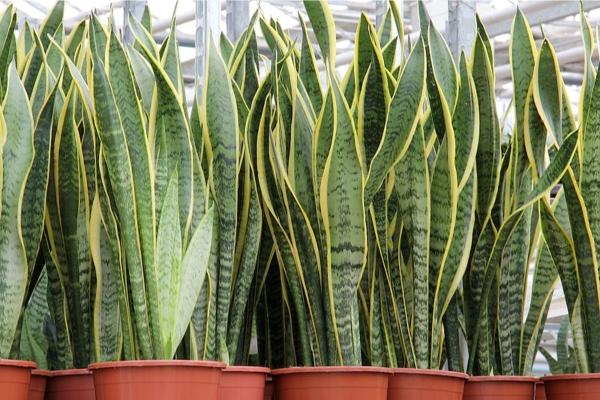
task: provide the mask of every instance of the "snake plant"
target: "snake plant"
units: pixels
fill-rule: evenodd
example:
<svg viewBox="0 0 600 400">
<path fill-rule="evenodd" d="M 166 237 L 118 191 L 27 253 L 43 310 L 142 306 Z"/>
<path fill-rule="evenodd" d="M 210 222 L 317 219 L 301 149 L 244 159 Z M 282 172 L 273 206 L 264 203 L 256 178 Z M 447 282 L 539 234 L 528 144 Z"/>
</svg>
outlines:
<svg viewBox="0 0 600 400">
<path fill-rule="evenodd" d="M 483 26 L 479 25 L 472 56 L 472 66 L 480 105 L 481 135 L 484 135 L 484 119 L 486 140 L 480 140 L 481 167 L 494 164 L 494 172 L 479 197 L 477 239 L 464 282 L 465 314 L 469 355 L 468 372 L 481 375 L 526 375 L 531 373 L 553 292 L 558 282 L 558 266 L 552 256 L 553 240 L 541 234 L 547 214 L 554 212 L 566 212 L 565 197 L 562 190 L 550 197 L 550 192 L 568 170 L 571 161 L 577 153 L 580 134 L 574 127 L 574 120 L 554 50 L 549 40 L 544 39 L 539 49 L 536 45 L 525 16 L 518 10 L 512 25 L 510 55 L 514 89 L 513 100 L 514 125 L 508 143 L 503 144 L 493 97 L 493 54 Z M 530 307 L 526 310 L 526 294 L 530 286 Z M 533 279 L 528 286 L 530 265 L 534 265 Z"/>
<path fill-rule="evenodd" d="M 566 371 L 574 369 L 583 373 L 600 371 L 600 348 L 594 338 L 600 319 L 600 307 L 597 246 L 598 226 L 598 209 L 596 187 L 598 164 L 596 154 L 597 140 L 595 133 L 598 129 L 598 101 L 600 94 L 597 76 L 592 57 L 594 45 L 594 35 L 586 16 L 581 12 L 581 27 L 585 52 L 584 67 L 584 79 L 582 83 L 578 114 L 579 122 L 571 121 L 569 128 L 576 129 L 579 135 L 576 154 L 561 181 L 566 207 L 554 209 L 545 206 L 541 215 L 543 235 L 548 238 L 549 249 L 561 279 L 573 334 L 573 357 L 576 366 L 561 365 L 561 370 Z M 547 98 L 557 104 L 557 97 L 554 91 L 549 91 Z M 567 359 L 561 356 L 559 361 L 563 362 Z"/>
</svg>

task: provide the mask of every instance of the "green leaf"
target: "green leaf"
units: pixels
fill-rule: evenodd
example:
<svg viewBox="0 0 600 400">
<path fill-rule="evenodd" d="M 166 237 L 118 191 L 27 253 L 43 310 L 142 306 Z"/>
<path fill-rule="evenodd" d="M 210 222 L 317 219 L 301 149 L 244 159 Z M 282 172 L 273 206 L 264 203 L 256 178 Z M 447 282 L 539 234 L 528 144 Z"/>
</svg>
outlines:
<svg viewBox="0 0 600 400">
<path fill-rule="evenodd" d="M 335 25 L 332 13 L 326 0 L 304 0 L 304 5 L 312 26 L 314 32 L 320 47 L 323 58 L 327 61 L 332 69 L 335 67 L 336 51 L 336 40 Z"/>
<path fill-rule="evenodd" d="M 204 111 L 206 118 L 205 140 L 207 155 L 209 162 L 209 180 L 215 201 L 216 211 L 219 221 L 219 268 L 217 318 L 217 344 L 221 353 L 226 351 L 226 334 L 232 286 L 232 277 L 235 248 L 237 217 L 237 189 L 238 185 L 237 166 L 240 151 L 239 147 L 237 113 L 234 95 L 227 69 L 212 40 L 209 49 L 207 76 L 204 92 Z M 227 354 L 218 354 L 222 359 L 226 359 Z"/>
<path fill-rule="evenodd" d="M 20 80 L 14 63 L 9 67 L 6 94 L 2 108 L 3 116 L 0 120 L 0 142 L 2 146 L 2 195 L 0 219 L 0 290 L 3 300 L 0 304 L 0 357 L 8 359 L 24 298 L 28 277 L 27 256 L 25 250 L 22 234 L 20 213 L 27 177 L 33 161 L 34 151 L 34 127 L 27 94 Z"/>
<path fill-rule="evenodd" d="M 390 104 L 383 138 L 371 162 L 365 186 L 365 200 L 368 205 L 374 194 L 381 186 L 388 172 L 403 156 L 410 144 L 419 120 L 420 112 L 423 103 L 425 90 L 425 59 L 423 43 L 419 41 L 415 46 L 408 60 Z"/>
<path fill-rule="evenodd" d="M 553 47 L 548 40 L 544 40 L 541 46 L 533 77 L 534 84 L 533 91 L 535 102 L 545 126 L 559 144 L 562 144 L 563 137 L 562 132 L 562 94 L 563 84 L 557 57 Z"/>
<path fill-rule="evenodd" d="M 335 129 L 329 154 L 325 166 L 320 188 L 320 203 L 324 229 L 326 233 L 327 264 L 326 269 L 331 312 L 334 323 L 337 351 L 334 359 L 336 364 L 347 365 L 360 365 L 361 356 L 356 341 L 359 337 L 358 326 L 358 305 L 355 293 L 365 263 L 366 231 L 362 189 L 363 181 L 361 164 L 355 130 L 350 111 L 336 80 L 332 76 L 331 81 L 335 112 Z"/>
</svg>

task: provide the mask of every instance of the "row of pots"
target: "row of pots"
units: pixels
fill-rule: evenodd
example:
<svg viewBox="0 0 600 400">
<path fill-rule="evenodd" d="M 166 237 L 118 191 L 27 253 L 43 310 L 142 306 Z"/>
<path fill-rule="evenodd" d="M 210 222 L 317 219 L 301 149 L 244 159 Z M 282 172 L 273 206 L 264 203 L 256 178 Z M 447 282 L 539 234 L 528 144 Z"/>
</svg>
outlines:
<svg viewBox="0 0 600 400">
<path fill-rule="evenodd" d="M 596 400 L 600 398 L 600 374 L 555 376 L 538 379 L 530 377 L 470 377 L 461 373 L 444 371 L 366 367 L 334 367 L 292 368 L 272 370 L 256 367 L 225 367 L 223 363 L 198 361 L 130 361 L 92 364 L 89 369 L 46 372 L 34 369 L 35 363 L 19 361 L 0 360 L 0 397 L 15 400 L 138 400 L 197 399 L 200 392 L 204 400 L 343 400 L 534 400 L 549 400 Z"/>
</svg>

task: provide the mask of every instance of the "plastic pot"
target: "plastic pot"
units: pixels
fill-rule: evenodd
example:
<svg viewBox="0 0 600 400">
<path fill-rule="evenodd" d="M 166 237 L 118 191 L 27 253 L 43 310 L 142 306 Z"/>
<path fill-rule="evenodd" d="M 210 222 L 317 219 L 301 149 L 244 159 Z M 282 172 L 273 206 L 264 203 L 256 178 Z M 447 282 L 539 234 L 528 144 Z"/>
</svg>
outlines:
<svg viewBox="0 0 600 400">
<path fill-rule="evenodd" d="M 468 375 L 462 373 L 447 371 L 420 369 L 394 369 L 394 375 L 390 377 L 388 389 L 388 400 L 462 400 L 465 383 L 468 379 Z"/>
<path fill-rule="evenodd" d="M 46 389 L 47 379 L 51 372 L 44 370 L 40 370 L 36 369 L 31 372 L 31 376 L 29 388 L 28 400 L 44 400 L 45 396 Z"/>
<path fill-rule="evenodd" d="M 35 363 L 25 361 L 9 360 L 0 360 L 0 398 L 14 400 L 27 400 L 28 396 L 31 373 L 31 370 L 37 367 Z"/>
<path fill-rule="evenodd" d="M 244 366 L 229 366 L 223 370 L 220 383 L 219 400 L 263 400 L 265 395 L 265 387 L 266 379 L 270 371 L 268 368 Z"/>
<path fill-rule="evenodd" d="M 538 381 L 537 383 L 536 381 L 535 392 L 535 400 L 547 400 L 544 382 Z"/>
<path fill-rule="evenodd" d="M 464 400 L 529 400 L 534 399 L 535 385 L 538 380 L 534 377 L 514 376 L 478 376 L 474 377 L 470 377 L 465 386 Z"/>
<path fill-rule="evenodd" d="M 569 374 L 543 377 L 542 380 L 544 383 L 547 400 L 595 400 L 600 399 L 600 373 L 594 373 L 592 374 Z"/>
<path fill-rule="evenodd" d="M 69 369 L 71 370 L 51 371 L 47 377 L 46 390 L 46 400 L 95 400 L 95 395 L 93 377 L 91 372 L 87 369 Z"/>
<path fill-rule="evenodd" d="M 274 387 L 272 377 L 269 375 L 266 380 L 265 387 L 264 396 L 264 400 L 273 400 L 274 398 Z"/>
<path fill-rule="evenodd" d="M 96 363 L 88 367 L 93 371 L 97 400 L 163 400 L 167 399 L 180 400 L 196 400 L 200 397 L 204 400 L 218 400 L 220 378 L 225 364 L 219 362 L 205 361 L 149 361 L 131 361 Z"/>
<path fill-rule="evenodd" d="M 297 367 L 276 370 L 272 370 L 275 400 L 355 400 L 387 400 L 388 379 L 393 371 L 386 368 L 368 367 Z"/>
</svg>

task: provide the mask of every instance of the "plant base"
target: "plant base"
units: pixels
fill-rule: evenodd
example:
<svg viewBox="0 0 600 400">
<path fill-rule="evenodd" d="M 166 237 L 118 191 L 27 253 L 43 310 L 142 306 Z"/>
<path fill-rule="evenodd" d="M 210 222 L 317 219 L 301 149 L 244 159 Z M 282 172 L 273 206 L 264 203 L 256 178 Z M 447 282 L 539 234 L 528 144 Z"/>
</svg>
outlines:
<svg viewBox="0 0 600 400">
<path fill-rule="evenodd" d="M 591 374 L 570 374 L 551 376 L 542 378 L 545 388 L 546 396 L 548 400 L 595 400 L 600 399 L 600 373 L 595 373 Z"/>
<path fill-rule="evenodd" d="M 31 373 L 31 377 L 30 381 L 29 390 L 28 400 L 44 400 L 45 398 L 47 379 L 50 374 L 50 371 L 40 370 L 35 369 Z"/>
<path fill-rule="evenodd" d="M 31 373 L 31 370 L 35 368 L 35 363 L 22 361 L 10 360 L 0 360 L 0 396 L 2 399 L 19 400 L 27 400 L 28 396 Z"/>
<path fill-rule="evenodd" d="M 388 392 L 388 400 L 462 400 L 465 383 L 468 377 L 466 374 L 447 371 L 415 369 L 394 369 L 394 375 L 390 377 Z"/>
<path fill-rule="evenodd" d="M 276 400 L 365 400 L 387 400 L 388 379 L 391 373 L 391 369 L 370 367 L 303 367 L 282 369 L 272 371 Z"/>
<path fill-rule="evenodd" d="M 219 386 L 222 370 L 226 366 L 222 363 L 206 361 L 125 361 L 123 362 L 110 362 L 93 364 L 89 367 L 94 373 L 94 380 L 97 400 L 163 400 L 167 399 L 188 400 L 196 400 L 200 397 L 204 400 L 218 400 Z"/>
<path fill-rule="evenodd" d="M 219 400 L 264 400 L 266 378 L 270 371 L 268 368 L 237 366 L 231 366 L 224 369 L 221 378 L 219 396 Z"/>
<path fill-rule="evenodd" d="M 479 377 L 470 377 L 465 386 L 464 400 L 530 400 L 534 398 L 535 386 L 537 379 L 532 377 L 512 376 L 483 376 Z"/>
<path fill-rule="evenodd" d="M 71 369 L 73 370 L 54 371 L 50 372 L 46 384 L 46 400 L 95 400 L 94 383 L 92 373 L 87 369 Z"/>
</svg>

